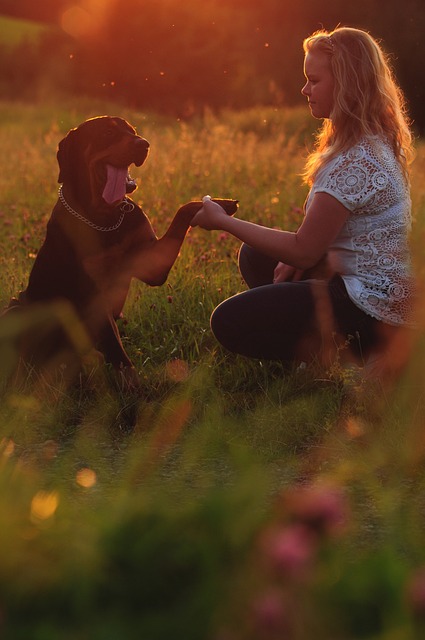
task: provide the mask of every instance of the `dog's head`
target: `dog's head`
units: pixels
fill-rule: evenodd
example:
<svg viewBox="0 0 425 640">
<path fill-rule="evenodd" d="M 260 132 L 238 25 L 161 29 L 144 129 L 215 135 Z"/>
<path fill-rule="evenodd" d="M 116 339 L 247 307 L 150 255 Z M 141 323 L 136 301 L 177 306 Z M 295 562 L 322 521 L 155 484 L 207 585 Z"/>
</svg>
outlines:
<svg viewBox="0 0 425 640">
<path fill-rule="evenodd" d="M 71 130 L 59 144 L 57 156 L 59 167 L 59 175 L 58 182 L 67 186 L 79 202 L 96 207 L 104 204 L 115 205 L 123 199 L 126 193 L 130 193 L 136 189 L 136 182 L 130 178 L 129 167 L 132 163 L 140 167 L 147 158 L 150 143 L 136 133 L 135 129 L 126 121 L 120 117 L 100 116 L 88 120 Z"/>
</svg>

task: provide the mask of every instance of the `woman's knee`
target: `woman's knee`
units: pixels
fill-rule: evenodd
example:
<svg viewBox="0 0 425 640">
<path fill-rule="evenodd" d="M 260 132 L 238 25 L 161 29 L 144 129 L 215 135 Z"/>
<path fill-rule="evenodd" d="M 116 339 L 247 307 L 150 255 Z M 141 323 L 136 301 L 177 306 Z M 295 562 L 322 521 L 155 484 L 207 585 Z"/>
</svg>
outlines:
<svg viewBox="0 0 425 640">
<path fill-rule="evenodd" d="M 273 283 L 273 276 L 277 261 L 261 253 L 244 243 L 240 248 L 238 258 L 239 269 L 242 276 L 249 287 L 253 288 Z"/>
<path fill-rule="evenodd" d="M 232 322 L 231 317 L 232 319 L 233 314 L 229 308 L 231 306 L 227 300 L 226 300 L 217 306 L 212 313 L 210 320 L 210 326 L 213 334 L 218 341 L 226 346 L 228 342 L 232 340 L 232 335 L 236 322 Z"/>
</svg>

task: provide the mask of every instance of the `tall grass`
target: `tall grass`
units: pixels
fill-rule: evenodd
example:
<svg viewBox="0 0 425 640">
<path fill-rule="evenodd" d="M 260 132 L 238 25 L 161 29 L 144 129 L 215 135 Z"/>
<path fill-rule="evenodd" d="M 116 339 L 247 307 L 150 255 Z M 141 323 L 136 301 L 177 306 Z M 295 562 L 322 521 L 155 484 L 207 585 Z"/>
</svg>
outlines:
<svg viewBox="0 0 425 640">
<path fill-rule="evenodd" d="M 55 380 L 39 379 L 31 370 L 15 387 L 2 389 L 0 435 L 0 595 L 2 635 L 5 639 L 76 640 L 192 638 L 196 640 L 305 639 L 410 639 L 421 637 L 425 613 L 423 510 L 424 470 L 423 337 L 419 336 L 402 379 L 392 391 L 368 388 L 351 403 L 344 402 L 348 372 L 315 368 L 288 372 L 277 364 L 249 361 L 223 352 L 214 341 L 207 325 L 214 305 L 243 287 L 236 266 L 237 243 L 229 235 L 192 229 L 166 285 L 156 289 L 134 282 L 125 310 L 124 343 L 141 374 L 142 392 L 131 408 L 137 418 L 133 433 L 121 429 L 128 402 L 108 383 L 108 372 L 95 366 L 70 389 Z M 133 172 L 140 185 L 137 195 L 160 235 L 181 203 L 207 194 L 239 198 L 241 216 L 267 224 L 292 228 L 299 224 L 305 192 L 299 177 L 307 144 L 311 144 L 312 124 L 301 111 L 259 109 L 183 122 L 127 110 L 119 110 L 152 144 L 148 163 Z M 77 102 L 65 105 L 0 104 L 2 167 L 0 174 L 0 298 L 3 304 L 24 286 L 56 197 L 56 145 L 68 129 L 90 116 L 118 111 L 111 105 Z M 412 179 L 415 222 L 412 244 L 418 277 L 423 279 L 424 147 L 420 142 Z M 0 337 L 3 369 L 13 357 L 9 339 L 19 327 L 3 324 Z"/>
<path fill-rule="evenodd" d="M 2 46 L 5 47 L 12 48 L 24 42 L 29 43 L 38 43 L 41 37 L 49 31 L 53 31 L 53 28 L 36 22 L 0 16 L 0 35 Z"/>
</svg>

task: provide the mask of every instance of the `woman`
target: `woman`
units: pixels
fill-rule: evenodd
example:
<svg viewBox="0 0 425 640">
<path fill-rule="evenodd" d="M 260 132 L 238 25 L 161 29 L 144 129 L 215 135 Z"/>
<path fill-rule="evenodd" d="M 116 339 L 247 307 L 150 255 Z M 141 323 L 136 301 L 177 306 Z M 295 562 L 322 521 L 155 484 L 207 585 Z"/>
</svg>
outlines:
<svg viewBox="0 0 425 640">
<path fill-rule="evenodd" d="M 412 139 L 407 120 L 403 96 L 392 74 L 385 55 L 378 44 L 368 33 L 357 29 L 341 27 L 331 32 L 319 31 L 304 41 L 304 72 L 306 81 L 301 93 L 307 98 L 312 116 L 324 120 L 315 147 L 307 159 L 304 178 L 310 186 L 303 223 L 296 232 L 281 231 L 227 216 L 221 208 L 206 198 L 203 207 L 194 218 L 192 225 L 229 232 L 243 242 L 239 257 L 240 270 L 250 289 L 223 302 L 214 311 L 211 321 L 212 330 L 221 344 L 231 351 L 251 357 L 290 362 L 323 358 L 327 361 L 341 348 L 361 362 L 386 348 L 396 330 L 409 324 L 412 308 L 412 283 L 409 260 L 408 237 L 410 226 L 410 206 L 408 166 L 412 158 Z M 327 275 L 315 276 L 313 267 L 326 259 Z"/>
</svg>

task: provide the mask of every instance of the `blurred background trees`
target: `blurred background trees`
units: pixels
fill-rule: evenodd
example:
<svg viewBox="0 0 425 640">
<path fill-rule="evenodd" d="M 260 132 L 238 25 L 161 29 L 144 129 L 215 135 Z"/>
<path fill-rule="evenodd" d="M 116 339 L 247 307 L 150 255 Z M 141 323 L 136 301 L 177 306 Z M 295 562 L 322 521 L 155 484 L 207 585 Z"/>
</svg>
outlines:
<svg viewBox="0 0 425 640">
<path fill-rule="evenodd" d="M 38 98 L 52 91 L 105 97 L 145 110 L 152 109 L 184 117 L 200 111 L 207 106 L 214 109 L 226 107 L 240 108 L 258 105 L 293 105 L 301 102 L 300 89 L 303 83 L 302 64 L 302 39 L 321 27 L 331 29 L 340 24 L 365 28 L 382 41 L 385 49 L 392 54 L 392 63 L 408 98 L 411 114 L 419 133 L 425 132 L 425 84 L 422 79 L 425 57 L 422 39 L 425 32 L 425 6 L 423 0 L 390 0 L 357 0 L 355 4 L 341 0 L 266 0 L 251 2 L 246 0 L 136 0 L 38 0 L 0 0 L 0 15 L 35 21 L 44 25 L 37 40 L 25 38 L 11 46 L 5 33 L 0 33 L 0 97 Z"/>
</svg>

